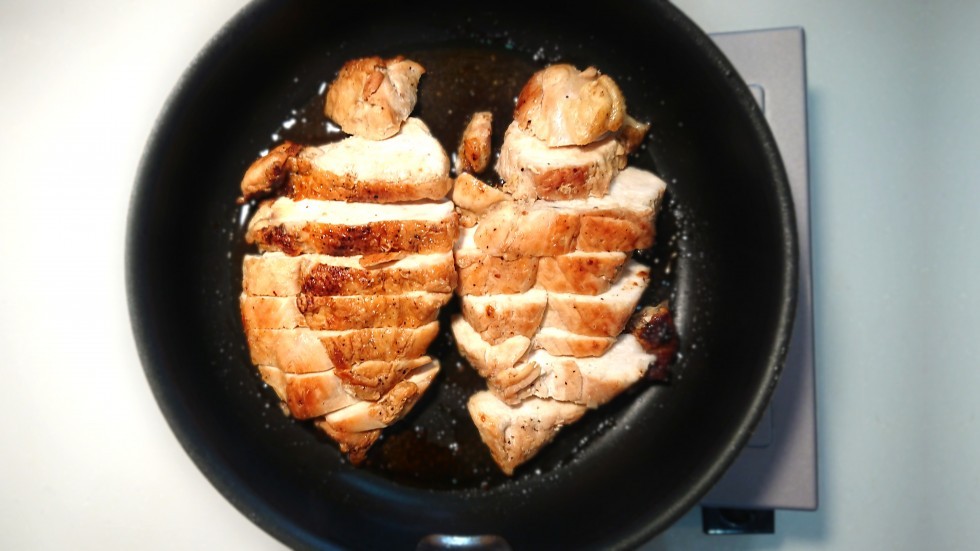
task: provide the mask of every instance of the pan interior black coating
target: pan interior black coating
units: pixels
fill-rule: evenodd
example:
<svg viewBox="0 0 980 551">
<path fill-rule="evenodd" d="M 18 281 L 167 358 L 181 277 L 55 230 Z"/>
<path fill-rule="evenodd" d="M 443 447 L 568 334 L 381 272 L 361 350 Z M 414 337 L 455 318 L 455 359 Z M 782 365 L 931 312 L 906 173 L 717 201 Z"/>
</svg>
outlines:
<svg viewBox="0 0 980 551">
<path fill-rule="evenodd" d="M 776 384 L 790 330 L 796 279 L 796 238 L 788 189 L 776 146 L 747 89 L 709 39 L 668 2 L 604 2 L 602 12 L 569 14 L 556 21 L 531 17 L 531 4 L 502 2 L 478 9 L 458 4 L 256 2 L 238 14 L 205 49 L 174 91 L 147 146 L 132 198 L 127 246 L 127 287 L 134 330 L 146 374 L 168 422 L 195 463 L 233 504 L 275 537 L 293 547 L 412 547 L 428 533 L 500 534 L 516 548 L 615 548 L 636 546 L 668 526 L 706 492 L 745 442 Z M 479 380 L 459 359 L 449 338 L 439 339 L 432 352 L 444 361 L 440 380 L 404 423 L 389 430 L 365 467 L 355 469 L 310 425 L 285 418 L 249 363 L 237 306 L 244 246 L 241 229 L 249 210 L 235 205 L 241 174 L 258 153 L 285 137 L 307 140 L 332 138 L 315 106 L 324 85 L 347 58 L 405 53 L 426 65 L 417 112 L 451 152 L 469 113 L 477 109 L 493 109 L 497 121 L 509 120 L 514 95 L 531 71 L 553 61 L 597 66 L 621 84 L 632 116 L 653 123 L 647 145 L 629 162 L 655 171 L 669 183 L 669 200 L 658 223 L 658 245 L 638 256 L 654 268 L 655 280 L 643 302 L 671 299 L 683 345 L 674 382 L 667 386 L 642 385 L 575 424 L 511 479 L 499 475 L 459 409 Z"/>
</svg>

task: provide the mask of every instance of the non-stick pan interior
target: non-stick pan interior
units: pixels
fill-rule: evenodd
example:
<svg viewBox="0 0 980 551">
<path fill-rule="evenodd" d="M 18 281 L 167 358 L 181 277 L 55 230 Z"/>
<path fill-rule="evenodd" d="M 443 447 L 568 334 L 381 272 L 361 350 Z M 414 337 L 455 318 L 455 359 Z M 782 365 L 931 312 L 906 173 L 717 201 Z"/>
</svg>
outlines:
<svg viewBox="0 0 980 551">
<path fill-rule="evenodd" d="M 531 3 L 494 2 L 478 9 L 461 3 L 345 3 L 268 1 L 249 5 L 210 43 L 176 88 L 149 141 L 131 204 L 127 265 L 131 313 L 145 371 L 163 412 L 189 454 L 217 488 L 256 523 L 292 547 L 412 548 L 425 534 L 500 534 L 516 548 L 634 547 L 660 531 L 696 502 L 733 458 L 752 429 L 778 377 L 792 319 L 796 253 L 791 204 L 777 149 L 743 82 L 700 30 L 666 2 L 606 1 L 592 13 L 567 6 L 568 13 L 540 18 Z M 558 61 L 601 68 L 621 85 L 633 117 L 653 123 L 648 142 L 629 162 L 657 172 L 669 185 L 669 199 L 658 221 L 658 245 L 638 256 L 651 264 L 656 278 L 643 302 L 671 299 L 683 346 L 670 385 L 643 384 L 564 430 L 553 444 L 509 479 L 497 472 L 460 407 L 480 381 L 457 355 L 448 336 L 432 347 L 445 366 L 435 387 L 404 423 L 389 430 L 360 469 L 347 464 L 332 443 L 307 424 L 286 418 L 248 360 L 238 310 L 243 242 L 241 229 L 250 207 L 235 204 L 241 175 L 258 153 L 286 137 L 308 141 L 335 138 L 318 109 L 323 87 L 347 58 L 405 54 L 426 65 L 417 111 L 450 152 L 471 111 L 493 109 L 499 138 L 518 90 L 533 70 Z"/>
</svg>

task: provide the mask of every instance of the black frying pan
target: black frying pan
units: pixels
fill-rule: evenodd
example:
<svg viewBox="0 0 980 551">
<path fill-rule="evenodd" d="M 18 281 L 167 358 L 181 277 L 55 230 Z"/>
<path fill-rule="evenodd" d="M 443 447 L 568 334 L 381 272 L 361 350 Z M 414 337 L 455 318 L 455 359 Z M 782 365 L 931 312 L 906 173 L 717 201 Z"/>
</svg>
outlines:
<svg viewBox="0 0 980 551">
<path fill-rule="evenodd" d="M 682 515 L 710 488 L 746 442 L 776 383 L 788 343 L 794 306 L 797 252 L 791 197 L 775 143 L 747 87 L 704 33 L 666 1 L 605 0 L 588 12 L 570 4 L 534 8 L 537 2 L 494 1 L 478 8 L 459 2 L 256 2 L 233 19 L 197 59 L 171 97 L 148 144 L 132 199 L 127 247 L 127 282 L 133 326 L 145 370 L 160 406 L 185 449 L 208 478 L 243 513 L 280 540 L 293 547 L 413 548 L 428 534 L 498 534 L 515 548 L 625 548 L 640 545 Z M 658 221 L 658 245 L 638 256 L 652 265 L 656 280 L 642 301 L 671 300 L 683 346 L 670 385 L 643 383 L 564 430 L 555 441 L 509 479 L 497 472 L 463 409 L 465 398 L 482 383 L 458 358 L 449 335 L 432 346 L 445 365 L 435 385 L 407 419 L 387 431 L 362 468 L 353 467 L 309 424 L 284 417 L 248 359 L 237 306 L 244 246 L 241 228 L 248 209 L 235 205 L 240 177 L 258 153 L 286 137 L 306 142 L 336 138 L 323 124 L 319 91 L 346 59 L 373 54 L 406 54 L 426 65 L 417 111 L 451 152 L 470 111 L 492 108 L 498 121 L 509 121 L 515 94 L 532 71 L 554 60 L 598 67 L 620 83 L 634 117 L 654 123 L 647 144 L 630 162 L 657 172 L 669 183 L 669 199 Z"/>
</svg>

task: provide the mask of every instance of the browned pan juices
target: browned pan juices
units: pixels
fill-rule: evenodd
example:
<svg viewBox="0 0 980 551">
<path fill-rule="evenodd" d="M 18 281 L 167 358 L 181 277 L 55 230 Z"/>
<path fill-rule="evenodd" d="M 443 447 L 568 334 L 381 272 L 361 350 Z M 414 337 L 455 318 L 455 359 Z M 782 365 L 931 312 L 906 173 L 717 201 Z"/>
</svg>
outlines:
<svg viewBox="0 0 980 551">
<path fill-rule="evenodd" d="M 442 372 L 408 417 L 383 432 L 381 439 L 370 451 L 362 469 L 406 485 L 439 490 L 489 490 L 509 480 L 493 462 L 467 412 L 466 403 L 471 394 L 486 387 L 486 382 L 459 356 L 448 320 L 460 310 L 456 297 L 440 312 L 441 333 L 428 352 L 442 363 Z M 540 56 L 503 48 L 448 48 L 413 50 L 398 52 L 420 63 L 427 69 L 419 85 L 419 101 L 412 116 L 422 119 L 452 157 L 455 153 L 460 137 L 472 113 L 485 110 L 493 113 L 492 167 L 481 177 L 490 184 L 499 184 L 499 178 L 492 168 L 507 125 L 512 121 L 515 100 L 526 79 L 549 62 Z M 560 432 L 557 439 L 517 471 L 515 478 L 544 475 L 572 459 L 596 438 L 616 426 L 616 417 L 647 383 L 642 383 Z M 656 244 L 651 249 L 637 252 L 636 258 L 651 267 L 651 284 L 638 307 L 674 297 L 674 277 L 672 267 L 681 249 L 678 210 L 671 205 L 670 192 L 658 218 Z M 323 116 L 324 89 L 335 74 L 324 74 L 324 83 L 308 102 L 284 114 L 285 125 L 274 133 L 269 148 L 286 139 L 305 144 L 319 144 L 337 140 L 346 136 Z M 629 160 L 631 165 L 656 171 L 643 148 Z M 319 436 L 325 446 L 336 446 L 327 437 Z M 317 431 L 311 423 L 302 423 L 309 431 Z M 276 400 L 270 389 L 270 400 Z"/>
</svg>

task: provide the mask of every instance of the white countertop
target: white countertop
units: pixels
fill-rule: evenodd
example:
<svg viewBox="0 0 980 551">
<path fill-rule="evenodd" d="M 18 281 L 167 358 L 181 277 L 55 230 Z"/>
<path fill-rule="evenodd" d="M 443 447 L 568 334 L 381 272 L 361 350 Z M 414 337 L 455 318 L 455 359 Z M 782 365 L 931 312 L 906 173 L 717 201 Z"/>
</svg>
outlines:
<svg viewBox="0 0 980 551">
<path fill-rule="evenodd" d="M 646 548 L 967 549 L 980 544 L 980 523 L 973 521 L 980 494 L 980 409 L 974 396 L 980 386 L 980 200 L 980 4 L 967 2 L 868 1 L 846 2 L 679 0 L 674 2 L 708 32 L 802 25 L 807 33 L 815 321 L 818 396 L 820 508 L 817 512 L 777 512 L 775 536 L 711 537 L 701 536 L 699 515 L 691 513 Z M 0 6 L 0 147 L 4 170 L 0 182 L 0 347 L 7 394 L 0 402 L 0 547 L 7 549 L 274 549 L 283 547 L 234 509 L 198 471 L 170 431 L 149 390 L 132 340 L 124 291 L 123 253 L 126 212 L 138 160 L 155 118 L 181 73 L 214 32 L 240 8 L 244 1 L 11 0 Z"/>
</svg>

